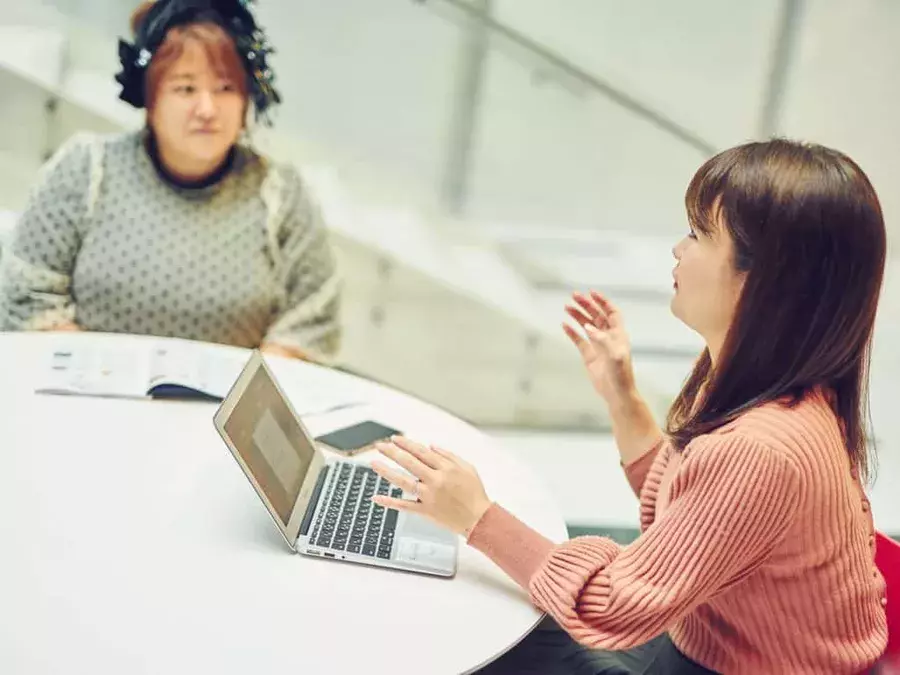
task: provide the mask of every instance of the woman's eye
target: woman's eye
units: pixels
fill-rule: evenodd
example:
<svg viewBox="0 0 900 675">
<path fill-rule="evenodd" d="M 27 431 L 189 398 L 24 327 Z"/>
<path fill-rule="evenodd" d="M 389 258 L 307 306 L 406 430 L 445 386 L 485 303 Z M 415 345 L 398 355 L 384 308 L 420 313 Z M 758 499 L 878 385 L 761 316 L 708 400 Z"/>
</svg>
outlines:
<svg viewBox="0 0 900 675">
<path fill-rule="evenodd" d="M 231 83 L 224 83 L 219 86 L 219 92 L 233 92 L 236 90 L 235 86 Z"/>
<path fill-rule="evenodd" d="M 182 94 L 192 94 L 195 92 L 195 88 L 191 85 L 180 85 L 175 88 L 175 92 Z"/>
<path fill-rule="evenodd" d="M 688 234 L 688 238 L 695 240 L 697 240 L 697 235 L 695 231 L 691 230 Z"/>
</svg>

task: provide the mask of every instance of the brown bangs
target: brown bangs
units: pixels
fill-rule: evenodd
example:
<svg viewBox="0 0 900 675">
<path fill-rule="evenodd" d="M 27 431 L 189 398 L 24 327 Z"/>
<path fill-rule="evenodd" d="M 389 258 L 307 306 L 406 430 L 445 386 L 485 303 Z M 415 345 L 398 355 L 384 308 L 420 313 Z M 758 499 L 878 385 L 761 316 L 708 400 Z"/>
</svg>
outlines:
<svg viewBox="0 0 900 675">
<path fill-rule="evenodd" d="M 201 45 L 218 76 L 232 83 L 246 101 L 248 94 L 248 83 L 246 71 L 232 39 L 228 33 L 219 25 L 210 22 L 192 24 L 176 27 L 170 30 L 162 44 L 154 55 L 147 73 L 146 88 L 147 109 L 152 110 L 160 83 L 165 75 L 183 54 L 188 44 L 192 42 Z"/>
<path fill-rule="evenodd" d="M 692 178 L 685 195 L 685 206 L 690 225 L 699 232 L 709 235 L 719 229 L 718 225 L 721 205 L 721 198 L 728 188 L 732 171 L 734 167 L 736 159 L 731 152 L 727 151 L 710 159 L 701 166 Z"/>
</svg>

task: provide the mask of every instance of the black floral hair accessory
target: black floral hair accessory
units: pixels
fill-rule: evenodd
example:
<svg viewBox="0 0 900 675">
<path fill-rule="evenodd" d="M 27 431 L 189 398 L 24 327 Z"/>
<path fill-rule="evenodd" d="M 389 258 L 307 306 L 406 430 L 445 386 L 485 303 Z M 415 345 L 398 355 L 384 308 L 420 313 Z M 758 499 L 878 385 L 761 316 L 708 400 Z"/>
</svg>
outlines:
<svg viewBox="0 0 900 675">
<path fill-rule="evenodd" d="M 169 30 L 177 26 L 200 22 L 212 22 L 218 24 L 233 38 L 248 78 L 250 96 L 258 118 L 270 123 L 267 112 L 271 106 L 281 102 L 280 95 L 274 86 L 275 77 L 267 58 L 274 52 L 263 31 L 256 23 L 250 9 L 251 0 L 156 0 L 139 27 L 134 44 L 119 40 L 119 57 L 122 68 L 115 78 L 122 88 L 119 98 L 137 108 L 145 108 L 145 80 L 146 72 L 158 47 L 162 44 Z"/>
</svg>

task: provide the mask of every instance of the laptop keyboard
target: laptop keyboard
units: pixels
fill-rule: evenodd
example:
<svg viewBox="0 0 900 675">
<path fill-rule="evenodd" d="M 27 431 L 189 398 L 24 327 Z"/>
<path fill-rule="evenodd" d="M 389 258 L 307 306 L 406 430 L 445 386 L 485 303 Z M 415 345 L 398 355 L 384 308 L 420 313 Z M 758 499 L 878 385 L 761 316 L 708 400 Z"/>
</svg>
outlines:
<svg viewBox="0 0 900 675">
<path fill-rule="evenodd" d="M 323 507 L 319 510 L 310 540 L 313 545 L 333 550 L 390 560 L 399 512 L 393 509 L 386 509 L 372 502 L 373 495 L 387 495 L 397 498 L 402 497 L 402 490 L 393 486 L 368 467 L 344 462 L 335 465 L 329 478 Z"/>
</svg>

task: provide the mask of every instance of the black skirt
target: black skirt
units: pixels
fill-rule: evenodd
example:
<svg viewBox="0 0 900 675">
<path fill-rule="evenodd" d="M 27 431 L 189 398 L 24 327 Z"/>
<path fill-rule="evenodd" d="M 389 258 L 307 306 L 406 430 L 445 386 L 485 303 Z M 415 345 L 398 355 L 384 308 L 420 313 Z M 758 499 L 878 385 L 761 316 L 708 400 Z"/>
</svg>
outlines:
<svg viewBox="0 0 900 675">
<path fill-rule="evenodd" d="M 679 652 L 668 636 L 664 634 L 639 647 L 625 651 L 608 651 L 592 650 L 577 643 L 554 621 L 548 617 L 518 645 L 494 662 L 476 672 L 480 675 L 710 675 L 715 673 L 695 663 Z"/>
</svg>

